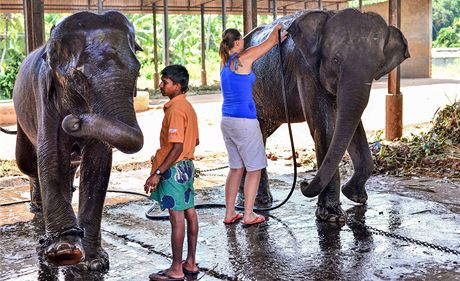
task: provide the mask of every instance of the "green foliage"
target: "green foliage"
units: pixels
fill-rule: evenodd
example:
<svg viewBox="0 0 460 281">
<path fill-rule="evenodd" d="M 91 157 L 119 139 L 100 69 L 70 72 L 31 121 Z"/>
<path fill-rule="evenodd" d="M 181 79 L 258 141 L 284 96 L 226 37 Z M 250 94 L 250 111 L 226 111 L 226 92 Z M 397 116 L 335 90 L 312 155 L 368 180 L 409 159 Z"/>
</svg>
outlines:
<svg viewBox="0 0 460 281">
<path fill-rule="evenodd" d="M 454 20 L 452 26 L 445 27 L 440 30 L 437 38 L 433 43 L 433 47 L 460 47 L 460 17 L 459 17 Z"/>
<path fill-rule="evenodd" d="M 23 54 L 19 52 L 12 52 L 9 59 L 8 66 L 4 72 L 0 74 L 0 99 L 11 99 L 14 86 L 15 79 L 20 67 L 21 63 L 24 58 Z"/>
<path fill-rule="evenodd" d="M 51 31 L 51 29 L 61 21 L 61 20 L 70 15 L 71 14 L 65 14 L 51 13 L 47 13 L 44 15 L 45 27 L 45 31 L 44 29 L 45 35 L 45 41 L 47 41 L 50 35 Z"/>
<path fill-rule="evenodd" d="M 192 84 L 200 80 L 201 70 L 201 28 L 200 15 L 180 15 L 174 14 L 169 16 L 168 20 L 169 30 L 169 41 L 170 63 L 186 65 L 191 75 Z M 141 63 L 140 81 L 151 80 L 153 76 L 154 70 L 153 18 L 151 14 L 128 14 L 127 16 L 133 24 L 135 28 L 137 41 L 144 50 L 143 52 L 138 52 L 137 55 Z M 215 70 L 219 68 L 220 60 L 218 52 L 222 30 L 221 16 L 217 15 L 205 15 L 204 17 L 206 66 L 209 74 L 210 69 Z M 158 13 L 156 17 L 157 35 L 157 50 L 158 72 L 164 67 L 164 42 L 163 15 Z M 227 19 L 227 27 L 232 27 L 243 30 L 243 21 L 241 16 L 229 15 Z M 265 21 L 265 17 L 260 18 Z M 190 64 L 194 67 L 189 68 Z"/>
<path fill-rule="evenodd" d="M 452 25 L 456 18 L 460 18 L 460 0 L 433 0 L 432 5 L 432 38 L 434 42 L 436 40 L 442 28 L 448 27 Z"/>
</svg>

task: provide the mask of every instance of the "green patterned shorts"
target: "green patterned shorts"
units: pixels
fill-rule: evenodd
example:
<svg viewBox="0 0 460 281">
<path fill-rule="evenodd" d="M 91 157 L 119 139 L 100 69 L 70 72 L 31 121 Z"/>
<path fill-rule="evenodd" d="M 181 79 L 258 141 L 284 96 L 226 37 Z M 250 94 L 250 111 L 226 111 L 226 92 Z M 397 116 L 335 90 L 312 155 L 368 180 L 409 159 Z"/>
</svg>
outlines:
<svg viewBox="0 0 460 281">
<path fill-rule="evenodd" d="M 192 160 L 182 160 L 175 164 L 168 170 L 164 172 L 157 187 L 156 191 L 151 193 L 150 199 L 158 202 L 162 210 L 169 209 L 180 211 L 195 207 L 194 206 L 194 187 L 193 187 L 195 172 L 195 168 Z"/>
</svg>

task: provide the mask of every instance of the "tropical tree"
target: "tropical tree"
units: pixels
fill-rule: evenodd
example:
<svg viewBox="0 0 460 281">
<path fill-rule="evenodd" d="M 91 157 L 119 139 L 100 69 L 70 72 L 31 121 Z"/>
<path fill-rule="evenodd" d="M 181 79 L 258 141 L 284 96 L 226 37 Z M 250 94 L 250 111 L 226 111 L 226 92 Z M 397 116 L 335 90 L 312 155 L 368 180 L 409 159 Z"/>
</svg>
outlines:
<svg viewBox="0 0 460 281">
<path fill-rule="evenodd" d="M 433 42 L 433 46 L 436 47 L 445 47 L 443 48 L 450 47 L 460 47 L 460 17 L 459 17 L 454 20 L 452 26 L 445 27 L 440 30 L 437 39 Z"/>
<path fill-rule="evenodd" d="M 451 26 L 456 18 L 460 18 L 460 0 L 433 0 L 432 5 L 432 38 L 434 42 L 437 39 L 438 35 L 442 28 Z"/>
</svg>

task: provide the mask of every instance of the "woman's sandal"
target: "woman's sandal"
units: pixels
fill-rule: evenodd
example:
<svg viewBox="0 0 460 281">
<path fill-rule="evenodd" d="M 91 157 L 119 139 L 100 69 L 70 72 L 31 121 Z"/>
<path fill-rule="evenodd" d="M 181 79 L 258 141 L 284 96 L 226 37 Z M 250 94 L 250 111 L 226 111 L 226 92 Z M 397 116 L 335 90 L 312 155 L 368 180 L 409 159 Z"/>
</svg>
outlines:
<svg viewBox="0 0 460 281">
<path fill-rule="evenodd" d="M 237 214 L 232 218 L 228 220 L 223 219 L 225 220 L 222 221 L 226 224 L 231 224 L 243 218 L 243 215 L 239 213 L 235 213 Z"/>
<path fill-rule="evenodd" d="M 156 273 L 153 273 L 149 275 L 149 280 L 152 281 L 180 281 L 185 280 L 185 276 L 183 277 L 175 277 L 168 275 L 168 274 L 167 270 L 161 270 Z"/>
<path fill-rule="evenodd" d="M 243 224 L 247 226 L 256 224 L 264 222 L 266 220 L 264 216 L 258 215 L 256 215 L 256 218 L 251 221 L 248 222 L 244 222 L 243 220 Z"/>
</svg>

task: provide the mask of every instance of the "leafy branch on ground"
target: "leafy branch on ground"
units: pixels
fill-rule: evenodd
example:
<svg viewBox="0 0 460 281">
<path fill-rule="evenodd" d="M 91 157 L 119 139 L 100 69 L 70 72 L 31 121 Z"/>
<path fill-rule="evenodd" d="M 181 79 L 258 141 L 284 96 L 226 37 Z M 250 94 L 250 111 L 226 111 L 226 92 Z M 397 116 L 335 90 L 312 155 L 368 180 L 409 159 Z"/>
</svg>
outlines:
<svg viewBox="0 0 460 281">
<path fill-rule="evenodd" d="M 455 102 L 438 111 L 432 123 L 432 127 L 428 132 L 415 135 L 392 142 L 388 142 L 380 140 L 373 143 L 370 146 L 374 161 L 375 166 L 374 173 L 379 174 L 402 175 L 424 175 L 438 177 L 460 177 L 460 101 Z"/>
</svg>

